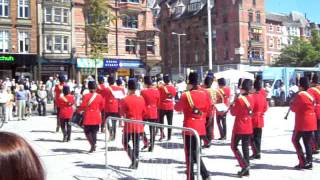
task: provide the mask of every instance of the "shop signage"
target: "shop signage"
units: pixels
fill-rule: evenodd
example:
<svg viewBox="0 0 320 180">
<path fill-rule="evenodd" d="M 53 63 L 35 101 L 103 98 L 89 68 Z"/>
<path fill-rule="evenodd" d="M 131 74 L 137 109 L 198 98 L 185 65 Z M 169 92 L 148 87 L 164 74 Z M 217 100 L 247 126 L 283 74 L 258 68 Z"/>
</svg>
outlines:
<svg viewBox="0 0 320 180">
<path fill-rule="evenodd" d="M 0 56 L 0 62 L 12 62 L 16 60 L 15 57 L 11 56 Z"/>
<path fill-rule="evenodd" d="M 150 72 L 150 76 L 156 76 L 156 75 L 161 73 L 161 66 L 155 66 L 151 68 Z"/>
<path fill-rule="evenodd" d="M 118 69 L 120 66 L 119 62 L 121 62 L 119 60 L 115 59 L 104 59 L 104 68 L 109 68 Z"/>
<path fill-rule="evenodd" d="M 103 68 L 103 66 L 104 64 L 102 59 L 98 59 L 82 58 L 77 58 L 77 68 Z"/>
<path fill-rule="evenodd" d="M 123 69 L 121 68 L 117 70 L 118 77 L 119 76 L 129 76 L 130 74 L 130 69 Z"/>
</svg>

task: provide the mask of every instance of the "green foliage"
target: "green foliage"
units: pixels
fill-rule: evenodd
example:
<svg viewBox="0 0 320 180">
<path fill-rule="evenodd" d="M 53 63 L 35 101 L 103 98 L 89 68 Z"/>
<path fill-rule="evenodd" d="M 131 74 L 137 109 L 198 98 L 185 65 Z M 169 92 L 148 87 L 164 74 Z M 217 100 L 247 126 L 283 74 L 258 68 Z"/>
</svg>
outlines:
<svg viewBox="0 0 320 180">
<path fill-rule="evenodd" d="M 295 38 L 293 41 L 292 45 L 290 45 L 286 47 L 281 50 L 281 54 L 275 66 L 290 66 L 295 67 L 299 66 L 306 67 L 312 67 L 319 63 L 320 61 L 320 39 L 319 34 L 316 30 L 312 30 L 312 35 L 310 40 L 306 40 L 301 38 Z"/>
<path fill-rule="evenodd" d="M 91 47 L 90 55 L 95 59 L 99 59 L 103 58 L 103 54 L 108 52 L 108 41 L 107 37 L 109 32 L 110 23 L 114 20 L 115 17 L 113 15 L 110 7 L 109 6 L 109 0 L 85 0 L 85 15 L 87 18 L 86 24 L 86 28 L 89 39 L 90 49 Z"/>
</svg>

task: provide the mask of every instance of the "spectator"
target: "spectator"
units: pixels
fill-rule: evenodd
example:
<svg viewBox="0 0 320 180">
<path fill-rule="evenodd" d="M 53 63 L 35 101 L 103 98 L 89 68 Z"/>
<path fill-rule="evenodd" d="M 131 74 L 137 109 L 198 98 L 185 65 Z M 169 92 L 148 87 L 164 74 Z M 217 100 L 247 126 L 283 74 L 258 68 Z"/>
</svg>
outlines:
<svg viewBox="0 0 320 180">
<path fill-rule="evenodd" d="M 12 93 L 10 88 L 8 89 L 7 90 L 7 101 L 5 105 L 5 120 L 6 122 L 12 120 L 13 120 L 13 114 L 12 110 L 13 112 L 14 97 Z"/>
<path fill-rule="evenodd" d="M 29 144 L 21 137 L 12 133 L 6 132 L 0 132 L 0 179 L 3 180 L 45 180 L 45 173 L 39 158 L 35 152 Z"/>
<path fill-rule="evenodd" d="M 18 115 L 18 120 L 25 120 L 26 104 L 27 95 L 27 91 L 25 90 L 24 89 L 24 85 L 20 85 L 19 88 L 19 89 L 16 93 L 16 99 Z"/>
<path fill-rule="evenodd" d="M 47 97 L 47 93 L 45 85 L 42 85 L 40 89 L 40 91 L 39 89 L 37 93 L 38 101 L 38 110 L 39 116 L 46 116 L 46 109 Z"/>
<path fill-rule="evenodd" d="M 5 106 L 8 100 L 6 93 L 7 95 L 7 93 L 4 86 L 1 86 L 0 89 L 0 114 L 1 116 L 5 116 L 5 107 L 7 106 Z"/>
<path fill-rule="evenodd" d="M 53 90 L 52 92 L 53 85 L 53 77 L 49 77 L 49 79 L 46 83 L 47 98 L 48 104 L 51 104 L 53 100 Z"/>
</svg>

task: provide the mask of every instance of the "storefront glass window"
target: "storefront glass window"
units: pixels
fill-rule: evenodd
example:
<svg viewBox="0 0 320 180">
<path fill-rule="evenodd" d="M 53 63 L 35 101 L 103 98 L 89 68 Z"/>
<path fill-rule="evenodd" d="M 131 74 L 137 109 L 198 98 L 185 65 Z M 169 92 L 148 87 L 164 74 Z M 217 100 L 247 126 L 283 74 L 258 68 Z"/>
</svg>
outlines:
<svg viewBox="0 0 320 180">
<path fill-rule="evenodd" d="M 0 17 L 8 17 L 9 15 L 9 0 L 0 0 Z"/>
<path fill-rule="evenodd" d="M 0 33 L 0 53 L 7 52 L 9 52 L 9 31 L 5 30 L 1 30 Z"/>
</svg>

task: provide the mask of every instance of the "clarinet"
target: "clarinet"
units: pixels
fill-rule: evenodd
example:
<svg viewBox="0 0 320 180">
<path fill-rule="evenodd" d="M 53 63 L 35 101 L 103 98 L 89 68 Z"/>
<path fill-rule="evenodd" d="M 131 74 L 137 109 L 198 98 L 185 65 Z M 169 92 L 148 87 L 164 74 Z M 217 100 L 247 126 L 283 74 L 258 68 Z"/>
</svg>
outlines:
<svg viewBox="0 0 320 180">
<path fill-rule="evenodd" d="M 289 107 L 287 112 L 284 118 L 286 120 L 287 120 L 289 115 L 291 111 L 291 108 L 290 107 L 294 100 L 296 95 L 298 92 L 296 93 L 294 93 L 292 98 L 291 99 L 289 103 Z"/>
</svg>

